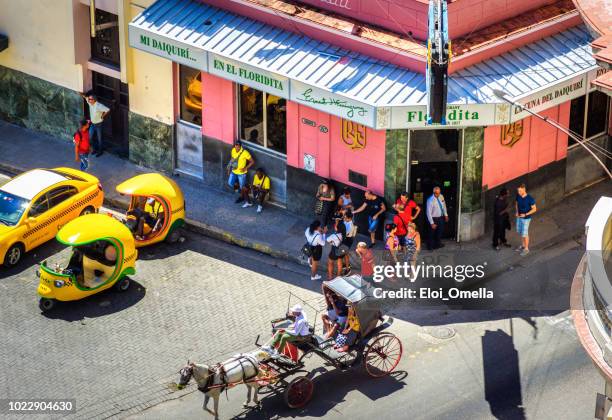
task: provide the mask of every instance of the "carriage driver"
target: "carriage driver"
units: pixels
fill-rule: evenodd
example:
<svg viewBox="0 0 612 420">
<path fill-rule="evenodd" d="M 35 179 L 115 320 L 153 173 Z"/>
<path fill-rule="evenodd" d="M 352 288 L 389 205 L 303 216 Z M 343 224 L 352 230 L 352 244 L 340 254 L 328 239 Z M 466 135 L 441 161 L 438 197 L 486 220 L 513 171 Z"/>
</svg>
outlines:
<svg viewBox="0 0 612 420">
<path fill-rule="evenodd" d="M 302 308 L 298 303 L 290 309 L 290 313 L 295 317 L 295 320 L 291 327 L 286 330 L 277 331 L 274 336 L 270 346 L 262 346 L 263 349 L 274 355 L 284 352 L 283 351 L 287 342 L 293 342 L 299 340 L 301 337 L 310 335 L 308 322 Z M 278 344 L 278 350 L 275 348 Z"/>
</svg>

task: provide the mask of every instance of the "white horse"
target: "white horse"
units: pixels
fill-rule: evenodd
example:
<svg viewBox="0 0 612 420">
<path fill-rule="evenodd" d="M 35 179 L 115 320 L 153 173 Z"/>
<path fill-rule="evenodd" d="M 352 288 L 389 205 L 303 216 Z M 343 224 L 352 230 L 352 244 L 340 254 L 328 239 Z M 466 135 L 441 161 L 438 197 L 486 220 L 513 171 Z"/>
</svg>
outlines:
<svg viewBox="0 0 612 420">
<path fill-rule="evenodd" d="M 255 379 L 259 372 L 259 363 L 271 359 L 271 354 L 264 350 L 260 349 L 248 353 L 237 355 L 221 363 L 211 367 L 203 364 L 190 363 L 189 360 L 186 366 L 181 369 L 178 387 L 180 389 L 184 388 L 193 377 L 198 385 L 198 389 L 205 394 L 203 409 L 214 415 L 215 420 L 218 420 L 218 410 L 219 396 L 223 390 L 236 384 L 244 382 L 247 387 L 247 398 L 242 407 L 248 407 L 251 400 L 251 392 L 254 392 L 253 401 L 257 408 L 260 404 L 258 397 L 258 391 L 259 385 Z M 212 411 L 207 408 L 208 403 L 211 396 L 214 401 L 214 410 Z"/>
</svg>

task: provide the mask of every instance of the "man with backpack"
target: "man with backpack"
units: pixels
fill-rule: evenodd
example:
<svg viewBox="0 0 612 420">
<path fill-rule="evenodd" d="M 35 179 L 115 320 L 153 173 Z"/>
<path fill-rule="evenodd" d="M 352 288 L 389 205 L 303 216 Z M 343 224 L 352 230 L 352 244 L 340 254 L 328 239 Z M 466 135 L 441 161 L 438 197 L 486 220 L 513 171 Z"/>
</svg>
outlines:
<svg viewBox="0 0 612 420">
<path fill-rule="evenodd" d="M 80 163 L 80 171 L 87 171 L 89 164 L 90 143 L 89 128 L 89 123 L 86 119 L 80 120 L 80 127 L 75 133 L 73 137 L 73 142 L 75 146 L 75 161 Z"/>
<path fill-rule="evenodd" d="M 238 191 L 242 192 L 246 184 L 246 180 L 248 169 L 255 163 L 251 155 L 248 150 L 244 149 L 240 140 L 239 139 L 231 150 L 231 159 L 227 165 L 228 177 L 228 184 L 232 189 L 236 190 L 236 184 L 238 184 Z M 242 196 L 239 196 L 235 202 L 239 203 L 243 201 Z"/>
<path fill-rule="evenodd" d="M 253 179 L 253 182 L 251 186 L 247 185 L 242 190 L 242 198 L 245 202 L 242 207 L 244 208 L 252 206 L 254 200 L 257 204 L 257 213 L 261 213 L 263 209 L 263 204 L 270 190 L 270 179 L 266 174 L 263 168 L 261 167 L 257 169 Z M 253 195 L 253 200 L 250 199 L 249 193 Z"/>
</svg>

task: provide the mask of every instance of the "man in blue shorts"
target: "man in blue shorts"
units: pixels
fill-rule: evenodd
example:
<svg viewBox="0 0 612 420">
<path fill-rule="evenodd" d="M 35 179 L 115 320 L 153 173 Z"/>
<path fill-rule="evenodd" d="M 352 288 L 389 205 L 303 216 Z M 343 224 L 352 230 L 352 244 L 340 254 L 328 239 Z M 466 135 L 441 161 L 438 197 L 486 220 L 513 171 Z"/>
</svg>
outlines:
<svg viewBox="0 0 612 420">
<path fill-rule="evenodd" d="M 531 220 L 531 216 L 537 211 L 535 200 L 527 193 L 525 184 L 521 184 L 517 189 L 517 193 L 515 206 L 516 212 L 516 225 L 517 233 L 521 236 L 522 244 L 516 251 L 520 251 L 520 255 L 525 257 L 529 252 L 529 236 L 528 231 Z"/>
</svg>

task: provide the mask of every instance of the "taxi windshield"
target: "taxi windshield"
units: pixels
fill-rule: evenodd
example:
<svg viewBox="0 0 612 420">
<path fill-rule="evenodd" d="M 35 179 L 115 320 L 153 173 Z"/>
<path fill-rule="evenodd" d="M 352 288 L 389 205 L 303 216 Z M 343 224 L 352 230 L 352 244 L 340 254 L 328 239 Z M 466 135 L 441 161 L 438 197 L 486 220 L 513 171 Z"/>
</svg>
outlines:
<svg viewBox="0 0 612 420">
<path fill-rule="evenodd" d="M 12 226 L 17 224 L 29 204 L 28 200 L 14 195 L 0 190 L 0 224 Z"/>
</svg>

